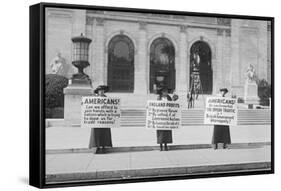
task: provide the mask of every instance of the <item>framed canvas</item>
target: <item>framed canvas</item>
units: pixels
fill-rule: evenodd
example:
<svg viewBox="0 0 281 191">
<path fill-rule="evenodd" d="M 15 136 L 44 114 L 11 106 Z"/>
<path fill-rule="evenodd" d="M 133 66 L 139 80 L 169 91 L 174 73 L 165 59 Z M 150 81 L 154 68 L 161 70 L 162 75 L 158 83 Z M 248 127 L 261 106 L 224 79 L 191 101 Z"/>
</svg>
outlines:
<svg viewBox="0 0 281 191">
<path fill-rule="evenodd" d="M 167 180 L 244 175 L 267 174 L 274 173 L 274 18 L 269 17 L 185 12 L 92 6 L 46 3 L 40 3 L 30 7 L 30 184 L 39 188 Z"/>
</svg>

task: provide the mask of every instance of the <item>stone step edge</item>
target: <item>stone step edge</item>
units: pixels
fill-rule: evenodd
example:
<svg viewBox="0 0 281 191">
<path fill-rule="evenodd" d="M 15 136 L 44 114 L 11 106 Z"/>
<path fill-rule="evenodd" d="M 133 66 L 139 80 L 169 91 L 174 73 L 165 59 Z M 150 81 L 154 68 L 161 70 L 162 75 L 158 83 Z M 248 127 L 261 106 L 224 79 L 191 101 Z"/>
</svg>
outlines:
<svg viewBox="0 0 281 191">
<path fill-rule="evenodd" d="M 227 164 L 205 165 L 194 166 L 184 167 L 172 167 L 158 168 L 140 169 L 118 170 L 103 171 L 87 172 L 63 173 L 57 174 L 47 174 L 45 177 L 46 183 L 52 184 L 82 181 L 96 181 L 96 182 L 108 180 L 115 180 L 134 179 L 147 178 L 179 176 L 189 176 L 200 175 L 204 174 L 209 175 L 223 173 L 229 173 L 265 171 L 272 174 L 271 163 L 266 161 L 264 162 L 251 162 L 245 163 Z"/>
<path fill-rule="evenodd" d="M 146 151 L 159 150 L 159 146 L 134 146 L 130 147 L 118 147 L 106 148 L 106 152 L 108 153 L 121 152 L 127 152 Z M 71 148 L 69 149 L 48 149 L 46 150 L 46 154 L 57 154 L 76 153 L 91 153 L 95 152 L 95 148 L 90 149 L 88 148 Z M 179 150 L 198 149 L 203 149 L 212 148 L 212 144 L 190 144 L 188 145 L 168 145 L 169 149 L 172 150 Z M 255 147 L 259 147 L 271 145 L 271 142 L 251 142 L 249 143 L 233 143 L 229 145 L 229 149 L 252 148 Z"/>
</svg>

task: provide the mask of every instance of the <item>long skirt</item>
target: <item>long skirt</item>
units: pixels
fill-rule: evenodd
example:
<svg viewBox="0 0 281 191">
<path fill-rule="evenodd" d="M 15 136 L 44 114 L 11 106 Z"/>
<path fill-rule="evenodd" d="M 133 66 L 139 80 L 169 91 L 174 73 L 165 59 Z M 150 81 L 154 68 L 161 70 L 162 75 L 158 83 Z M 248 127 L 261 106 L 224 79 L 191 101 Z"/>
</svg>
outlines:
<svg viewBox="0 0 281 191">
<path fill-rule="evenodd" d="M 231 144 L 231 142 L 230 131 L 229 126 L 225 125 L 215 125 L 214 128 L 212 140 L 212 144 L 223 143 L 227 144 Z"/>
<path fill-rule="evenodd" d="M 89 144 L 89 148 L 96 147 L 112 147 L 111 131 L 110 128 L 92 128 L 91 131 L 90 141 Z"/>
<path fill-rule="evenodd" d="M 167 143 L 172 143 L 172 130 L 157 130 L 157 142 L 158 144 Z"/>
</svg>

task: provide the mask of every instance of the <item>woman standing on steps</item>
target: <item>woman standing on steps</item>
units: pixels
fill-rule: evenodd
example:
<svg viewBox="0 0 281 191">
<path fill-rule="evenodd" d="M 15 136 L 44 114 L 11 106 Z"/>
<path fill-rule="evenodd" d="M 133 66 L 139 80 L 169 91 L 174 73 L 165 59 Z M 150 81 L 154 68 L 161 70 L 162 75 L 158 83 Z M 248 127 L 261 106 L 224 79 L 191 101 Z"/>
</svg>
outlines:
<svg viewBox="0 0 281 191">
<path fill-rule="evenodd" d="M 160 144 L 160 151 L 163 151 L 163 143 L 164 145 L 164 150 L 167 151 L 168 151 L 168 148 L 167 143 L 172 143 L 172 130 L 157 130 L 157 143 Z M 172 99 L 168 94 L 168 89 L 165 87 L 163 87 L 158 90 L 158 96 L 157 100 L 166 101 L 172 101 Z"/>
<path fill-rule="evenodd" d="M 97 147 L 96 152 L 96 154 L 106 153 L 105 147 L 112 147 L 111 130 L 110 128 L 92 128 L 91 131 L 90 141 L 89 144 L 89 148 L 96 147 Z M 95 96 L 102 97 L 106 97 L 105 93 L 108 91 L 108 86 L 101 85 L 97 87 L 94 92 L 95 94 Z"/>
<path fill-rule="evenodd" d="M 228 144 L 231 144 L 230 130 L 228 125 L 214 125 L 214 128 L 212 140 L 213 148 L 216 149 L 218 148 L 218 143 L 222 143 L 223 145 L 223 149 L 226 149 Z M 220 91 L 221 97 L 225 97 L 225 96 L 228 92 L 227 88 L 221 88 Z"/>
</svg>

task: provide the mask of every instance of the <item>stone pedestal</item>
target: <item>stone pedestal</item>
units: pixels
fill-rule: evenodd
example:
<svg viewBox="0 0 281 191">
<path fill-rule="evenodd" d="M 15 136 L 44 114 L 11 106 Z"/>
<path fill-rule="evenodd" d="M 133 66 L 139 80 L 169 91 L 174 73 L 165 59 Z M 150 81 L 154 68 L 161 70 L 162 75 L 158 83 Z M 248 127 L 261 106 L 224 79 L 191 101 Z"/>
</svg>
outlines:
<svg viewBox="0 0 281 191">
<path fill-rule="evenodd" d="M 248 82 L 248 80 L 245 84 L 244 89 L 244 102 L 247 104 L 259 104 L 258 89 L 257 84 L 254 82 Z"/>
<path fill-rule="evenodd" d="M 81 115 L 81 106 L 82 96 L 88 96 L 93 95 L 93 90 L 90 84 L 70 84 L 65 88 L 64 89 L 64 120 L 65 126 L 76 126 L 80 125 Z"/>
</svg>

